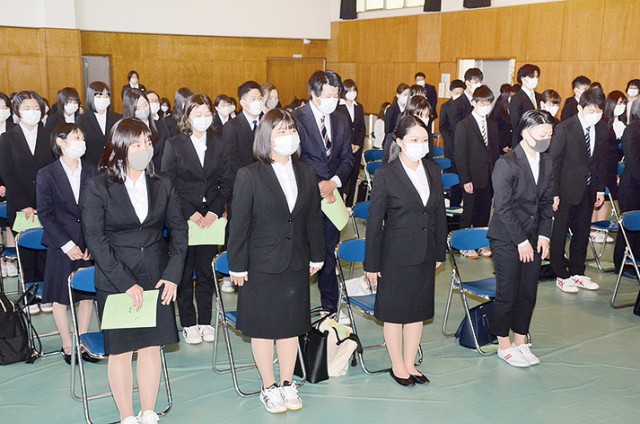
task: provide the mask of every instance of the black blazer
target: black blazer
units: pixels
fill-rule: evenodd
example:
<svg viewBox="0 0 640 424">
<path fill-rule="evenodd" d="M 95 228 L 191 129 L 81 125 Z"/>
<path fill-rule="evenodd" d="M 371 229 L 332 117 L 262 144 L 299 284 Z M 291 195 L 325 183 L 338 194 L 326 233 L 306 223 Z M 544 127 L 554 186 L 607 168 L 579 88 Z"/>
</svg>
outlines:
<svg viewBox="0 0 640 424">
<path fill-rule="evenodd" d="M 455 137 L 455 133 L 458 123 L 469 116 L 473 112 L 473 107 L 470 102 L 465 92 L 453 102 L 453 107 L 454 111 L 453 115 L 453 119 L 451 122 L 451 126 Z"/>
<path fill-rule="evenodd" d="M 497 125 L 499 136 L 499 146 L 500 154 L 503 154 L 505 146 L 511 148 L 518 143 L 514 144 L 512 140 L 513 136 L 513 131 L 508 108 L 504 107 L 498 100 L 490 115 L 490 117 Z M 517 139 L 519 143 L 521 138 Z"/>
<path fill-rule="evenodd" d="M 472 182 L 474 186 L 481 189 L 489 186 L 493 167 L 499 155 L 499 136 L 497 126 L 491 119 L 487 119 L 488 148 L 484 143 L 480 129 L 474 116 L 470 115 L 458 123 L 455 134 L 454 149 L 455 164 L 460 178 L 461 184 Z"/>
<path fill-rule="evenodd" d="M 64 116 L 64 111 L 59 109 L 57 112 L 50 114 L 47 118 L 44 128 L 45 134 L 48 140 L 54 130 L 57 125 L 62 124 L 66 122 Z M 81 116 L 77 111 L 75 114 L 75 122 L 77 123 L 79 115 Z"/>
<path fill-rule="evenodd" d="M 451 125 L 455 120 L 455 113 L 454 100 L 450 99 L 442 105 L 440 110 L 439 133 L 444 141 L 445 145 L 449 145 L 449 143 L 453 143 L 453 139 L 454 129 Z"/>
<path fill-rule="evenodd" d="M 183 217 L 187 220 L 197 211 L 206 214 L 209 210 L 221 218 L 225 206 L 231 195 L 233 179 L 226 151 L 221 138 L 210 129 L 207 134 L 204 168 L 200 163 L 197 153 L 189 136 L 185 134 L 180 134 L 167 141 L 162 161 L 162 168 L 172 179 L 182 202 Z M 203 198 L 206 198 L 206 207 L 203 207 Z"/>
<path fill-rule="evenodd" d="M 85 131 L 86 149 L 87 149 L 83 159 L 88 165 L 97 169 L 104 149 L 109 132 L 114 125 L 123 116 L 107 110 L 106 124 L 105 133 L 103 134 L 94 112 L 89 111 L 77 117 L 77 125 Z"/>
<path fill-rule="evenodd" d="M 437 118 L 438 114 L 437 115 L 436 108 L 438 99 L 437 92 L 434 86 L 429 84 L 425 84 L 424 89 L 425 87 L 426 95 L 427 99 L 431 107 L 432 112 L 431 119 L 433 119 Z"/>
<path fill-rule="evenodd" d="M 385 134 L 389 134 L 394 132 L 401 113 L 400 108 L 395 100 L 392 105 L 386 111 L 384 116 L 385 130 Z"/>
<path fill-rule="evenodd" d="M 121 99 L 125 98 L 124 97 L 125 92 L 133 87 L 130 86 L 130 84 L 127 84 L 123 86 L 121 90 Z M 147 91 L 146 90 L 146 87 L 142 84 L 137 84 L 139 85 L 138 89 L 143 92 Z"/>
<path fill-rule="evenodd" d="M 171 138 L 177 135 L 181 132 L 179 128 L 178 127 L 178 123 L 172 113 L 171 115 L 167 116 L 162 119 L 162 124 L 163 122 L 168 131 L 167 138 Z"/>
<path fill-rule="evenodd" d="M 0 137 L 0 177 L 6 187 L 6 194 L 8 210 L 8 222 L 12 226 L 15 219 L 16 212 L 27 207 L 37 208 L 36 197 L 36 177 L 37 171 L 55 160 L 49 140 L 46 138 L 43 126 L 39 123 L 36 143 L 35 154 L 32 155 L 20 125 L 15 126 Z"/>
<path fill-rule="evenodd" d="M 537 104 L 534 106 L 531 100 L 525 92 L 521 89 L 512 96 L 509 105 L 509 113 L 511 122 L 511 126 L 513 130 L 512 139 L 512 145 L 515 146 L 521 141 L 521 129 L 519 125 L 519 121 L 524 113 L 529 110 L 538 109 L 540 104 L 540 94 L 534 91 L 534 96 Z"/>
<path fill-rule="evenodd" d="M 154 152 L 152 161 L 153 159 L 154 166 L 156 171 L 162 171 L 162 160 L 165 148 L 167 141 L 170 137 L 168 128 L 163 120 L 157 120 L 159 121 L 154 121 L 156 126 L 157 134 L 156 138 L 153 142 Z"/>
<path fill-rule="evenodd" d="M 44 228 L 42 243 L 51 248 L 60 248 L 70 241 L 74 242 L 83 252 L 86 247 L 82 231 L 80 206 L 75 201 L 71 185 L 59 159 L 37 171 L 36 188 L 38 208 L 38 216 Z M 82 163 L 80 193 L 82 193 L 86 181 L 96 175 L 97 170 L 84 161 Z"/>
<path fill-rule="evenodd" d="M 516 245 L 528 240 L 535 246 L 540 235 L 550 238 L 552 230 L 553 205 L 553 161 L 546 153 L 540 154 L 540 165 L 538 181 L 536 185 L 525 151 L 519 143 L 514 149 L 497 160 L 492 176 L 494 211 L 489 226 L 488 237 Z"/>
<path fill-rule="evenodd" d="M 353 122 L 346 105 L 339 104 L 336 110 L 344 114 L 348 121 L 351 125 L 351 144 L 360 146 L 362 152 L 362 150 L 366 134 L 366 128 L 364 114 L 364 110 L 362 105 L 357 102 L 354 106 L 354 117 Z"/>
<path fill-rule="evenodd" d="M 430 196 L 425 206 L 403 167 L 400 157 L 382 166 L 377 170 L 371 194 L 369 216 L 367 223 L 367 228 L 364 269 L 368 272 L 381 272 L 384 263 L 391 262 L 397 265 L 416 265 L 426 261 L 443 262 L 445 258 L 447 228 L 440 167 L 431 160 L 427 159 L 422 160 L 429 182 Z"/>
<path fill-rule="evenodd" d="M 106 173 L 102 173 L 88 180 L 80 199 L 81 217 L 85 242 L 96 263 L 95 284 L 97 289 L 111 293 L 123 293 L 143 278 L 154 283 L 162 279 L 178 284 L 181 280 L 187 248 L 187 224 L 182 215 L 179 197 L 167 175 L 156 178 L 142 177 L 147 178 L 147 186 L 149 201 L 149 210 L 147 218 L 141 224 L 136 214 L 124 184 L 110 181 Z M 168 245 L 162 235 L 164 225 L 170 230 L 170 244 Z"/>
<path fill-rule="evenodd" d="M 16 125 L 13 121 L 11 115 L 5 122 L 5 132 L 9 132 L 12 128 L 16 126 Z M 0 186 L 3 186 L 4 184 L 2 178 L 2 173 L 0 170 Z M 0 197 L 0 199 L 4 199 L 4 197 Z M 0 135 L 1 137 L 1 133 Z"/>
<path fill-rule="evenodd" d="M 253 151 L 254 134 L 245 114 L 241 111 L 236 117 L 228 121 L 223 127 L 223 140 L 231 165 L 231 171 L 234 178 L 239 169 L 256 161 Z M 259 122 L 259 118 L 256 120 Z"/>
<path fill-rule="evenodd" d="M 304 106 L 296 110 L 293 114 L 298 126 L 301 143 L 301 155 L 300 160 L 310 164 L 314 167 L 318 181 L 329 180 L 334 176 L 339 176 L 344 188 L 348 181 L 352 170 L 354 160 L 351 147 L 350 123 L 343 114 L 334 112 L 330 114 L 331 146 L 331 156 L 327 158 L 320 132 L 311 108 L 312 104 L 308 103 Z"/>
<path fill-rule="evenodd" d="M 560 196 L 560 201 L 573 205 L 580 203 L 586 187 L 587 175 L 591 173 L 591 183 L 596 192 L 604 192 L 605 179 L 604 174 L 604 169 L 606 165 L 606 148 L 607 126 L 602 120 L 595 125 L 596 138 L 592 157 L 588 158 L 586 150 L 584 133 L 578 114 L 560 123 L 554 128 L 549 154 L 554 162 L 554 168 L 556 173 L 554 177 L 554 196 Z"/>
<path fill-rule="evenodd" d="M 224 125 L 218 113 L 214 111 L 213 116 L 213 126 L 215 133 L 221 137 L 223 136 L 223 127 Z"/>
<path fill-rule="evenodd" d="M 632 121 L 625 129 L 622 140 L 625 157 L 624 159 L 625 169 L 623 173 L 620 177 L 620 187 L 640 187 L 640 122 L 636 121 Z"/>
<path fill-rule="evenodd" d="M 561 112 L 561 120 L 563 121 L 574 116 L 578 113 L 577 107 L 579 102 L 575 98 L 575 96 L 570 96 L 572 97 L 567 98 Z"/>
<path fill-rule="evenodd" d="M 256 270 L 271 274 L 279 274 L 288 269 L 300 270 L 309 267 L 309 262 L 323 262 L 325 255 L 325 247 L 322 212 L 320 206 L 320 196 L 313 167 L 297 160 L 293 165 L 298 192 L 297 200 L 291 213 L 285 196 L 271 165 L 261 162 L 256 162 L 239 170 L 234 185 L 232 211 L 234 219 L 230 220 L 230 231 L 228 245 L 229 270 L 237 272 Z"/>
</svg>

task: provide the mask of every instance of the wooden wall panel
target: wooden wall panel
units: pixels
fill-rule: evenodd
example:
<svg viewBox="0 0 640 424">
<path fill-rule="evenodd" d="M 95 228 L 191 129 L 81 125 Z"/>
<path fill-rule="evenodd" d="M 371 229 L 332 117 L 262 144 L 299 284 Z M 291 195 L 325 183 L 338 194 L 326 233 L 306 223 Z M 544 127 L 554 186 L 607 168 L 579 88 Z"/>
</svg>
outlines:
<svg viewBox="0 0 640 424">
<path fill-rule="evenodd" d="M 527 30 L 526 61 L 529 62 L 559 61 L 561 56 L 564 12 L 565 6 L 565 2 L 553 2 L 527 6 L 529 10 L 528 26 Z"/>
<path fill-rule="evenodd" d="M 618 90 L 625 92 L 627 82 L 632 79 L 636 78 L 640 78 L 640 60 L 629 62 L 599 62 L 598 71 L 594 78 L 602 84 L 605 91 L 607 93 L 614 90 Z"/>
<path fill-rule="evenodd" d="M 573 95 L 572 82 L 575 77 L 579 75 L 586 75 L 593 81 L 595 81 L 598 69 L 598 63 L 594 61 L 595 62 L 561 62 L 559 65 L 559 75 L 558 84 L 556 89 L 564 99 L 565 98 Z"/>
<path fill-rule="evenodd" d="M 495 56 L 496 52 L 496 27 L 501 26 L 497 21 L 498 10 L 494 8 L 482 9 L 470 11 L 466 13 L 466 26 L 457 28 L 457 33 L 467 37 L 464 50 L 460 50 L 464 56 L 459 58 L 490 58 Z"/>
<path fill-rule="evenodd" d="M 557 62 L 535 62 L 541 68 L 541 73 L 537 91 L 541 93 L 545 90 L 549 89 L 553 89 L 559 92 L 563 100 L 569 95 L 566 91 L 566 87 L 562 87 L 559 83 L 560 71 L 560 64 Z"/>
<path fill-rule="evenodd" d="M 440 51 L 441 41 L 442 20 L 440 14 L 426 14 L 418 17 L 417 28 L 417 45 L 416 62 L 440 62 L 441 58 L 441 49 Z"/>
<path fill-rule="evenodd" d="M 443 13 L 442 17 L 441 54 L 441 62 L 456 62 L 466 55 L 467 39 L 472 37 L 466 30 L 468 12 L 462 13 Z M 490 28 L 496 28 L 492 24 Z M 471 39 L 468 43 L 471 44 Z"/>
<path fill-rule="evenodd" d="M 600 51 L 603 26 L 604 4 L 604 0 L 573 0 L 566 4 L 564 16 L 561 61 L 565 62 L 580 61 L 598 61 L 600 57 Z M 544 30 L 547 25 L 543 25 L 540 30 Z M 612 30 L 607 27 L 607 31 Z"/>
<path fill-rule="evenodd" d="M 362 97 L 364 107 L 366 112 L 377 112 L 381 104 L 386 101 L 391 101 L 394 97 L 396 88 L 400 80 L 396 77 L 394 72 L 395 68 L 393 63 L 377 63 L 373 64 L 365 63 L 357 65 L 355 82 L 359 85 Z"/>
<path fill-rule="evenodd" d="M 497 12 L 495 24 L 500 29 L 496 30 L 495 45 L 495 49 L 492 54 L 497 58 L 515 58 L 518 63 L 526 60 L 526 50 L 528 39 L 527 37 L 529 25 L 529 8 L 525 6 L 523 7 L 508 7 L 495 9 Z"/>
<path fill-rule="evenodd" d="M 640 1 L 618 0 L 606 0 L 605 4 L 600 61 L 629 60 L 638 60 L 640 49 L 640 32 L 638 29 L 637 21 L 640 14 Z"/>
</svg>

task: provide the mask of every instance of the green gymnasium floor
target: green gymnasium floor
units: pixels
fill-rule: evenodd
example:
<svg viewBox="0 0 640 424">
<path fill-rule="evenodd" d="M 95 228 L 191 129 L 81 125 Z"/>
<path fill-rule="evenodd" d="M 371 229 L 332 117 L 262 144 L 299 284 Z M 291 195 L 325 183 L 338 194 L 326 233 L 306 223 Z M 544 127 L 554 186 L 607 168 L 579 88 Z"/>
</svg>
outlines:
<svg viewBox="0 0 640 424">
<path fill-rule="evenodd" d="M 300 390 L 305 405 L 301 411 L 274 416 L 267 413 L 257 398 L 242 399 L 234 392 L 230 375 L 216 376 L 211 369 L 212 344 L 189 346 L 183 343 L 168 348 L 167 357 L 174 397 L 174 407 L 161 423 L 383 423 L 406 422 L 446 423 L 502 423 L 510 421 L 524 423 L 636 423 L 640 412 L 640 360 L 640 317 L 633 315 L 630 308 L 614 310 L 608 306 L 615 278 L 613 273 L 602 273 L 590 265 L 586 273 L 602 286 L 598 292 L 582 291 L 576 295 L 561 293 L 552 282 L 541 282 L 531 330 L 534 351 L 542 361 L 540 365 L 526 369 L 513 368 L 493 356 L 485 357 L 458 345 L 456 339 L 442 337 L 440 330 L 451 269 L 448 263 L 437 275 L 436 314 L 433 322 L 425 326 L 422 347 L 427 355 L 421 369 L 432 381 L 427 387 L 402 388 L 387 375 L 366 376 L 359 367 L 350 368 L 348 375 L 315 385 L 307 384 Z M 18 364 L 0 367 L 0 423 L 83 423 L 82 403 L 71 400 L 69 393 L 69 367 L 60 356 L 42 358 L 32 365 Z M 94 423 L 114 422 L 119 417 L 111 397 L 91 402 Z M 107 389 L 106 362 L 87 365 L 91 389 L 101 391 Z M 377 322 L 362 318 L 358 324 L 363 343 L 376 343 L 382 338 L 382 328 Z M 492 273 L 492 260 L 461 260 L 466 275 L 487 276 Z M 251 361 L 249 343 L 239 337 L 233 337 L 236 356 L 241 363 Z M 384 349 L 366 353 L 371 368 L 389 366 Z M 257 371 L 241 372 L 241 384 L 249 391 L 260 385 Z M 639 284 L 625 278 L 621 300 L 634 300 Z M 35 326 L 42 332 L 53 328 L 52 316 L 41 314 L 35 318 Z M 454 300 L 451 323 L 454 327 L 463 316 L 460 301 L 457 296 Z M 58 350 L 61 344 L 56 336 L 42 340 L 46 350 Z M 236 294 L 224 294 L 229 310 L 235 303 Z M 320 303 L 316 284 L 311 287 L 313 305 Z M 605 257 L 610 257 L 613 245 L 607 245 Z M 343 238 L 351 237 L 350 229 L 344 229 Z M 159 410 L 164 400 L 161 392 L 158 403 Z M 8 290 L 15 284 L 15 279 L 8 282 Z"/>
</svg>

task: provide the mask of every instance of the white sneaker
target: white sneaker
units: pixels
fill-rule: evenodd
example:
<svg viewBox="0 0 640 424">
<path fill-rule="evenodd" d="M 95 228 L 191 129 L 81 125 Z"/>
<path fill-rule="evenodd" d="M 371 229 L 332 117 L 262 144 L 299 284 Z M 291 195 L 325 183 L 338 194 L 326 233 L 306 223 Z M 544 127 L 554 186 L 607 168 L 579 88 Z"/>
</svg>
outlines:
<svg viewBox="0 0 640 424">
<path fill-rule="evenodd" d="M 528 361 L 530 365 L 536 365 L 540 363 L 540 359 L 531 352 L 530 348 L 530 344 L 525 343 L 519 346 L 513 345 L 514 348 L 518 350 L 521 355 Z"/>
<path fill-rule="evenodd" d="M 215 330 L 213 326 L 209 325 L 198 325 L 199 330 L 201 335 L 204 342 L 212 343 L 214 341 L 215 335 Z"/>
<path fill-rule="evenodd" d="M 40 312 L 39 304 L 30 304 L 32 305 L 28 305 L 25 309 L 25 311 L 26 313 L 28 309 L 28 312 L 31 316 L 38 315 Z"/>
<path fill-rule="evenodd" d="M 608 236 L 606 238 L 606 243 L 613 243 L 614 241 L 614 239 L 612 237 Z"/>
<path fill-rule="evenodd" d="M 510 365 L 516 367 L 528 367 L 531 365 L 520 352 L 520 351 L 513 346 L 512 346 L 504 350 L 498 348 L 498 357 L 506 362 Z"/>
<path fill-rule="evenodd" d="M 480 257 L 476 251 L 474 250 L 461 250 L 460 253 L 462 256 L 470 259 L 476 259 Z"/>
<path fill-rule="evenodd" d="M 137 422 L 141 424 L 155 424 L 159 423 L 159 417 L 154 411 L 148 410 L 146 411 L 140 411 L 140 412 L 137 418 Z"/>
<path fill-rule="evenodd" d="M 599 289 L 599 285 L 591 280 L 589 277 L 582 275 L 575 275 L 570 277 L 576 287 L 588 290 L 594 291 Z"/>
<path fill-rule="evenodd" d="M 5 263 L 8 278 L 9 277 L 17 277 L 18 275 L 18 271 L 17 267 L 14 262 L 14 260 L 7 260 Z"/>
<path fill-rule="evenodd" d="M 4 260 L 0 260 L 0 265 L 2 278 L 4 278 L 8 277 L 7 268 Z"/>
<path fill-rule="evenodd" d="M 188 344 L 198 344 L 202 343 L 202 335 L 197 325 L 192 326 L 183 328 L 183 335 L 184 341 Z"/>
<path fill-rule="evenodd" d="M 556 280 L 556 286 L 562 291 L 566 293 L 571 293 L 573 294 L 578 293 L 578 289 L 575 284 L 574 280 L 570 277 L 570 278 L 563 279 L 558 277 Z"/>
<path fill-rule="evenodd" d="M 274 384 L 268 388 L 262 388 L 260 394 L 260 400 L 264 405 L 266 410 L 271 413 L 275 413 L 279 414 L 287 411 L 288 409 L 283 398 L 282 393 L 279 387 Z"/>
<path fill-rule="evenodd" d="M 288 410 L 294 411 L 302 409 L 303 405 L 301 398 L 299 396 L 297 387 L 295 382 L 290 383 L 286 380 L 280 388 L 284 402 Z"/>
<path fill-rule="evenodd" d="M 492 256 L 492 253 L 489 247 L 482 247 L 484 248 L 480 248 L 477 253 L 481 256 L 487 258 Z"/>
<path fill-rule="evenodd" d="M 231 281 L 229 277 L 223 277 L 223 282 L 221 286 L 221 291 L 225 293 L 234 293 L 236 289 L 234 285 Z"/>
<path fill-rule="evenodd" d="M 125 418 L 119 423 L 124 424 L 139 424 L 140 422 L 137 417 L 133 416 L 130 416 Z"/>
<path fill-rule="evenodd" d="M 53 307 L 52 303 L 42 303 L 39 305 L 40 307 L 41 312 L 46 313 L 48 314 L 53 312 Z"/>
<path fill-rule="evenodd" d="M 351 325 L 351 321 L 347 312 L 340 311 L 337 315 L 337 321 L 338 323 L 346 326 L 350 326 Z"/>
<path fill-rule="evenodd" d="M 601 244 L 601 243 L 605 242 L 605 238 L 604 233 L 595 231 L 590 233 L 590 238 L 593 243 L 597 243 Z"/>
</svg>

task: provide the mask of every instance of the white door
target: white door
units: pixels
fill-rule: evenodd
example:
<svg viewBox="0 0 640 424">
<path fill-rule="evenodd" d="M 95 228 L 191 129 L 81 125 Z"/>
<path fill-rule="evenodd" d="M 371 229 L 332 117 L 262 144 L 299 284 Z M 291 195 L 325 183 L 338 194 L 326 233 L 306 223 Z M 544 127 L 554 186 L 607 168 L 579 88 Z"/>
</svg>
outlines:
<svg viewBox="0 0 640 424">
<path fill-rule="evenodd" d="M 111 84 L 110 60 L 108 56 L 95 56 L 82 56 L 83 64 L 83 73 L 85 94 L 90 83 L 96 81 L 100 81 L 106 83 L 111 89 L 113 94 L 114 87 Z"/>
</svg>

